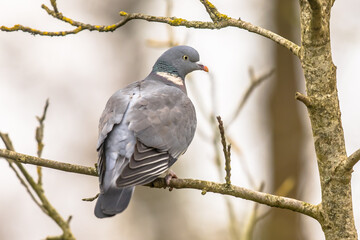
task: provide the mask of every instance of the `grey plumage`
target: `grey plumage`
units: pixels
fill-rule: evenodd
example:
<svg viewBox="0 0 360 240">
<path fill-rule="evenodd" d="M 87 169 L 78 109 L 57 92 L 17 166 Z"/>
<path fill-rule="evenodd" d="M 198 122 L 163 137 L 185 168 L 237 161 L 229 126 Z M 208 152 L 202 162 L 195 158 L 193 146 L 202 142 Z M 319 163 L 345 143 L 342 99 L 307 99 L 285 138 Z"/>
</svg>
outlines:
<svg viewBox="0 0 360 240">
<path fill-rule="evenodd" d="M 196 116 L 194 107 L 191 101 L 187 96 L 184 77 L 190 72 L 196 70 L 202 70 L 207 71 L 207 67 L 197 63 L 199 56 L 196 50 L 187 46 L 180 46 L 169 49 L 156 62 L 151 73 L 142 81 L 135 82 L 116 92 L 108 101 L 100 119 L 99 128 L 99 135 L 97 148 L 99 157 L 98 162 L 100 193 L 95 209 L 95 215 L 100 218 L 112 216 L 125 210 L 129 203 L 135 186 L 149 183 L 170 168 L 173 163 L 185 152 L 193 138 L 196 126 Z"/>
</svg>

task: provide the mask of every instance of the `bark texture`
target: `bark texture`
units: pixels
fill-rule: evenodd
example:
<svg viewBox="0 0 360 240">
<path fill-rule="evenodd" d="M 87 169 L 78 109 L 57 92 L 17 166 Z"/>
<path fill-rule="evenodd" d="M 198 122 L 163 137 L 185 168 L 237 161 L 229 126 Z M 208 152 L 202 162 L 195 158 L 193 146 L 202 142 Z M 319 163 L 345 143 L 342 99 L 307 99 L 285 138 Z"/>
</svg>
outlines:
<svg viewBox="0 0 360 240">
<path fill-rule="evenodd" d="M 321 182 L 322 200 L 320 207 L 320 216 L 319 221 L 325 234 L 326 240 L 353 239 L 357 239 L 357 235 L 354 223 L 351 189 L 351 172 L 343 168 L 343 164 L 347 159 L 337 90 L 336 75 L 336 67 L 333 63 L 331 54 L 330 35 L 330 14 L 333 2 L 330 0 L 300 0 L 301 13 L 301 44 L 300 57 L 306 82 L 306 89 L 309 102 L 308 111 L 311 122 L 318 165 Z"/>
</svg>

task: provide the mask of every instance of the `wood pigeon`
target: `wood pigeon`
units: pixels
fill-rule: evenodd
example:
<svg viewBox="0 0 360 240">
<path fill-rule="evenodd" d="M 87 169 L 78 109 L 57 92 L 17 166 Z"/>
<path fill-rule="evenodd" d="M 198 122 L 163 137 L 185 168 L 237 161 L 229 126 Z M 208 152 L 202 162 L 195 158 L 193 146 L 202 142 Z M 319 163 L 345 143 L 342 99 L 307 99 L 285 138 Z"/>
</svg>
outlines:
<svg viewBox="0 0 360 240">
<path fill-rule="evenodd" d="M 99 128 L 99 135 L 97 148 L 98 154 L 98 166 L 100 193 L 95 208 L 95 215 L 99 218 L 110 217 L 125 210 L 128 205 L 136 185 L 141 185 L 149 183 L 168 170 L 174 163 L 187 149 L 194 136 L 197 121 L 194 107 L 187 95 L 185 83 L 185 76 L 195 70 L 202 70 L 208 72 L 208 68 L 198 63 L 200 54 L 190 46 L 176 46 L 164 52 L 156 62 L 150 74 L 143 80 L 135 82 L 114 93 L 108 101 L 100 119 Z M 168 185 L 171 178 L 177 176 L 171 172 L 167 181 Z"/>
</svg>

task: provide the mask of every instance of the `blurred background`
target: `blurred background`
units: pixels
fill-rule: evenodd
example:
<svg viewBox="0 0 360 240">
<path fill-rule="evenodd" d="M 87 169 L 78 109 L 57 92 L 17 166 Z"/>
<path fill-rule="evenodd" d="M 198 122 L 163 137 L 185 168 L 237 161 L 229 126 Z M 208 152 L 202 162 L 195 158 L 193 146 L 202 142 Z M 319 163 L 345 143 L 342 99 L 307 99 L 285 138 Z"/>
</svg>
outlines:
<svg viewBox="0 0 360 240">
<path fill-rule="evenodd" d="M 304 92 L 304 81 L 299 61 L 286 50 L 267 39 L 240 29 L 202 30 L 169 27 L 165 24 L 132 21 L 112 33 L 83 32 L 65 37 L 51 37 L 33 36 L 25 32 L 0 33 L 0 131 L 8 133 L 17 152 L 36 155 L 35 129 L 38 124 L 35 116 L 41 116 L 46 99 L 50 101 L 45 127 L 43 158 L 93 167 L 97 159 L 96 147 L 98 120 L 108 98 L 117 90 L 131 82 L 145 78 L 157 58 L 172 44 L 187 44 L 197 49 L 201 57 L 201 62 L 209 67 L 211 73 L 193 72 L 187 81 L 189 95 L 197 109 L 198 121 L 197 133 L 189 149 L 173 168 L 179 177 L 224 182 L 224 163 L 218 139 L 214 116 L 222 115 L 232 147 L 232 184 L 257 190 L 264 182 L 264 191 L 297 198 L 315 204 L 320 202 L 320 187 L 311 131 L 305 107 L 294 99 L 295 91 Z M 128 209 L 123 213 L 112 218 L 99 220 L 93 214 L 94 202 L 82 202 L 82 198 L 91 197 L 98 193 L 98 178 L 43 168 L 43 185 L 46 196 L 63 217 L 73 216 L 70 225 L 76 239 L 127 239 L 131 240 L 192 239 L 324 239 L 320 226 L 315 220 L 289 211 L 258 206 L 252 202 L 209 193 L 203 196 L 196 190 L 169 190 L 138 187 Z M 356 109 L 359 85 L 357 70 L 360 61 L 359 0 L 335 1 L 332 13 L 331 28 L 333 59 L 338 71 L 338 87 L 348 154 L 352 153 L 360 147 L 360 111 Z M 5 160 L 0 160 L 0 239 L 40 239 L 62 233 L 57 225 L 35 205 Z M 200 1 L 132 0 L 94 0 L 62 1 L 58 0 L 58 9 L 66 16 L 78 21 L 99 25 L 110 25 L 120 20 L 119 11 L 138 12 L 161 16 L 168 14 L 190 20 L 211 21 Z M 227 1 L 213 0 L 219 11 L 274 31 L 299 44 L 298 1 L 279 0 Z M 72 27 L 51 17 L 39 6 L 44 3 L 50 6 L 48 1 L 0 0 L 0 25 L 11 26 L 19 24 L 46 31 L 72 30 Z M 274 73 L 255 89 L 238 115 L 233 115 L 251 82 L 250 67 L 257 78 L 275 69 Z M 356 165 L 353 177 L 353 195 L 356 226 L 360 230 L 360 168 Z M 36 166 L 25 166 L 30 171 L 36 179 Z"/>
</svg>

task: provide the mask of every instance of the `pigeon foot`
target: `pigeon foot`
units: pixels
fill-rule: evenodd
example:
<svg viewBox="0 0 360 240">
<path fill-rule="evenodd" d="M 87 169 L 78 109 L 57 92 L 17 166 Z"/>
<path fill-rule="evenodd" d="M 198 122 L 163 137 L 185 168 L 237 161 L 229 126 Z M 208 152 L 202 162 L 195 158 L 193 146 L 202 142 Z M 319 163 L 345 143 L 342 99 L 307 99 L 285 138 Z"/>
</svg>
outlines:
<svg viewBox="0 0 360 240">
<path fill-rule="evenodd" d="M 178 178 L 175 172 L 169 169 L 165 177 L 165 181 L 167 186 L 171 185 L 170 184 L 170 182 L 173 178 L 176 179 Z M 172 191 L 173 189 L 173 187 L 169 187 L 169 191 Z"/>
</svg>

